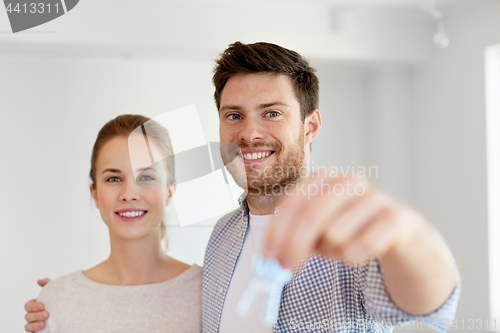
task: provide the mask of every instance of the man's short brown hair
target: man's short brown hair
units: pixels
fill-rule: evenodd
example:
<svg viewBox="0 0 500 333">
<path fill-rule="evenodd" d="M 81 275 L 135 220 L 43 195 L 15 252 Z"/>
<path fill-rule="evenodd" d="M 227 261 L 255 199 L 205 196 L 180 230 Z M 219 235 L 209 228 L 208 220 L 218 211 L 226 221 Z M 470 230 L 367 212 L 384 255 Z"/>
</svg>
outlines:
<svg viewBox="0 0 500 333">
<path fill-rule="evenodd" d="M 271 43 L 260 42 L 251 44 L 244 44 L 240 42 L 235 42 L 228 47 L 220 56 L 216 62 L 216 66 L 214 70 L 213 82 L 215 86 L 214 98 L 218 109 L 220 109 L 221 95 L 223 89 L 229 78 L 237 74 L 244 73 L 252 73 L 267 72 L 288 75 L 292 80 L 296 97 L 300 105 L 301 111 L 301 118 L 303 122 L 308 114 L 318 108 L 319 98 L 319 82 L 314 69 L 309 65 L 308 61 L 296 52 Z"/>
</svg>

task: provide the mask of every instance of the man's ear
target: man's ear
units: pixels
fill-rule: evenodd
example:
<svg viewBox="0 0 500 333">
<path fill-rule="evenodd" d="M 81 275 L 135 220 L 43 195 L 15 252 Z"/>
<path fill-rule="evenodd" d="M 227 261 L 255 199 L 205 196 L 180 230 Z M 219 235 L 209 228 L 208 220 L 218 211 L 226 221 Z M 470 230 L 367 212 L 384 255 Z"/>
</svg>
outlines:
<svg viewBox="0 0 500 333">
<path fill-rule="evenodd" d="M 90 188 L 91 195 L 93 199 L 97 209 L 99 209 L 99 202 L 96 189 L 94 188 L 94 184 L 92 184 L 91 183 Z"/>
<path fill-rule="evenodd" d="M 176 191 L 176 184 L 171 185 L 173 186 L 168 187 L 168 191 L 169 193 L 167 198 L 166 205 L 170 204 L 169 203 Z"/>
<path fill-rule="evenodd" d="M 304 144 L 308 144 L 312 142 L 319 133 L 319 132 L 321 128 L 321 117 L 320 112 L 318 109 L 314 109 L 308 116 L 306 116 L 304 123 Z"/>
</svg>

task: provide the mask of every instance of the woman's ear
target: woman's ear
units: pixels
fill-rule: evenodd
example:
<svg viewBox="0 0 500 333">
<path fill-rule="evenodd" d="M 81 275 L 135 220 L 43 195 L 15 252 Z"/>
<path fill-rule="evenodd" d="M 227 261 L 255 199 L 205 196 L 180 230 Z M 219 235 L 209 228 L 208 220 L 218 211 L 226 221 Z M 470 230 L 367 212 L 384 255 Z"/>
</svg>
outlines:
<svg viewBox="0 0 500 333">
<path fill-rule="evenodd" d="M 99 209 L 99 202 L 96 189 L 94 188 L 94 184 L 92 184 L 91 183 L 90 188 L 91 195 L 93 199 L 97 209 Z"/>
<path fill-rule="evenodd" d="M 168 188 L 168 195 L 166 203 L 166 205 L 168 205 L 171 199 L 175 193 L 176 191 L 176 184 L 173 185 L 169 187 Z"/>
</svg>

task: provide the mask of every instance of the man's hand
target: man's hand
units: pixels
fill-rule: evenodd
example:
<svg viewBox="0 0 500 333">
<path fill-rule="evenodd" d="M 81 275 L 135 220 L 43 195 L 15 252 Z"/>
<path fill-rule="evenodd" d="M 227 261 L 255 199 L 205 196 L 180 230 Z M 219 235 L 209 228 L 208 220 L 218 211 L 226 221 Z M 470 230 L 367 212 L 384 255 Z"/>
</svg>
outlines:
<svg viewBox="0 0 500 333">
<path fill-rule="evenodd" d="M 291 268 L 312 253 L 318 253 L 356 263 L 375 255 L 381 260 L 387 287 L 393 301 L 403 310 L 413 314 L 426 314 L 440 307 L 449 296 L 456 285 L 458 276 L 450 257 L 446 245 L 440 236 L 420 213 L 406 205 L 396 202 L 370 186 L 367 182 L 357 178 L 331 177 L 325 174 L 314 174 L 287 191 L 279 212 L 270 225 L 264 244 L 264 255 L 277 258 L 285 268 Z"/>
<path fill-rule="evenodd" d="M 337 257 L 356 263 L 371 255 L 382 256 L 391 249 L 407 242 L 416 229 L 424 222 L 423 218 L 409 208 L 395 202 L 385 195 L 370 187 L 368 183 L 356 178 L 329 177 L 315 174 L 297 185 L 293 191 L 289 190 L 278 215 L 271 224 L 266 239 L 265 254 L 276 257 L 285 268 L 290 268 L 312 253 L 319 253 L 331 257 Z"/>
<path fill-rule="evenodd" d="M 45 328 L 45 324 L 44 320 L 46 320 L 49 316 L 48 312 L 44 311 L 44 307 L 43 303 L 37 302 L 36 299 L 32 299 L 25 304 L 25 309 L 27 312 L 25 319 L 27 320 L 28 324 L 25 325 L 26 332 L 34 332 Z M 49 279 L 44 279 L 42 280 L 38 280 L 38 284 L 43 287 L 51 280 Z"/>
</svg>

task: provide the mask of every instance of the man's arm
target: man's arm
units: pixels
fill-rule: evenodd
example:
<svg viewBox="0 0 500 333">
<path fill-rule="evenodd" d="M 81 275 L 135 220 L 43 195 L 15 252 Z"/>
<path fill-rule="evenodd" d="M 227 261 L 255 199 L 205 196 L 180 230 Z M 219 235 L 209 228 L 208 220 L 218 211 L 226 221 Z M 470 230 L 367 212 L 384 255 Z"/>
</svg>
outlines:
<svg viewBox="0 0 500 333">
<path fill-rule="evenodd" d="M 417 219 L 421 225 L 416 227 L 411 238 L 403 244 L 394 247 L 381 257 L 382 267 L 387 290 L 392 300 L 401 310 L 414 315 L 423 315 L 431 313 L 440 308 L 450 296 L 457 285 L 459 279 L 458 272 L 454 264 L 450 253 L 441 235 L 429 224 L 422 219 Z"/>
<path fill-rule="evenodd" d="M 44 320 L 48 319 L 49 315 L 47 311 L 44 311 L 44 304 L 36 301 L 36 299 L 32 299 L 25 304 L 25 309 L 27 312 L 25 318 L 28 323 L 25 327 L 26 332 L 33 332 L 44 329 L 46 325 Z M 41 280 L 38 280 L 38 284 L 43 287 L 51 280 L 49 279 L 45 279 Z"/>
<path fill-rule="evenodd" d="M 303 258 L 312 253 L 318 253 L 356 263 L 370 256 L 375 256 L 381 258 L 386 287 L 392 301 L 402 310 L 410 314 L 419 315 L 431 313 L 445 303 L 457 285 L 458 281 L 458 274 L 444 240 L 422 215 L 407 205 L 396 202 L 359 179 L 316 175 L 298 184 L 295 191 L 288 191 L 278 215 L 271 224 L 265 242 L 265 255 L 276 257 L 284 267 L 292 267 Z"/>
</svg>

